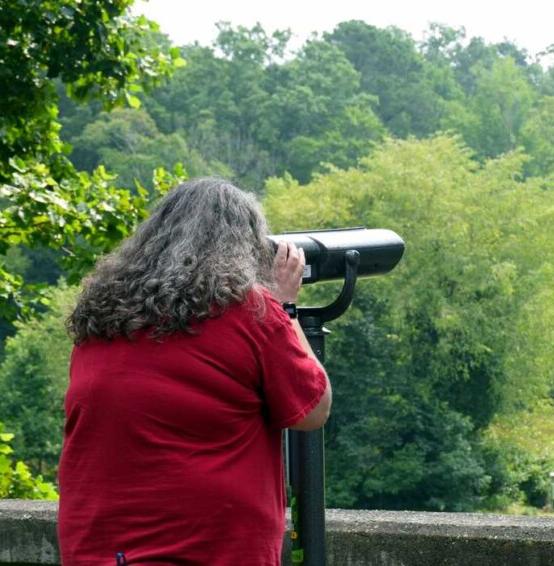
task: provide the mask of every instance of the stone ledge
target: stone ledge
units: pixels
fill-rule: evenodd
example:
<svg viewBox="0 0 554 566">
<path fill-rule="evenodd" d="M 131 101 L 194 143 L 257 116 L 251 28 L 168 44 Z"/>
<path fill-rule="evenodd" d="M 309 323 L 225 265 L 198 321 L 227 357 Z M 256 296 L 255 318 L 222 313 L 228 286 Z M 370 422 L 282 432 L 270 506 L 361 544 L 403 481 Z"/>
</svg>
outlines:
<svg viewBox="0 0 554 566">
<path fill-rule="evenodd" d="M 332 532 L 349 532 L 412 535 L 457 538 L 501 539 L 512 540 L 519 539 L 554 542 L 554 518 L 488 514 L 482 513 L 454 513 L 394 511 L 339 510 L 326 510 L 326 527 Z"/>
<path fill-rule="evenodd" d="M 518 516 L 461 513 L 438 513 L 377 511 L 327 510 L 327 566 L 554 566 L 554 519 Z M 42 501 L 0 500 L 0 564 L 23 565 L 60 564 L 56 537 L 57 503 Z"/>
<path fill-rule="evenodd" d="M 0 500 L 0 564 L 59 564 L 59 556 L 56 533 L 57 515 L 57 503 L 48 501 L 14 500 Z"/>
</svg>

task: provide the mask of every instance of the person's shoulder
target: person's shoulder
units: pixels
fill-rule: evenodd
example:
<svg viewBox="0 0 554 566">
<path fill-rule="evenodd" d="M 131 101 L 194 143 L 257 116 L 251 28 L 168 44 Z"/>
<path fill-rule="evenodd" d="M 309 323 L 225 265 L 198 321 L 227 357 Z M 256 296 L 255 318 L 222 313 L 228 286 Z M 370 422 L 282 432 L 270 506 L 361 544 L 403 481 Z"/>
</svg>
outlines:
<svg viewBox="0 0 554 566">
<path fill-rule="evenodd" d="M 261 298 L 266 306 L 272 305 L 272 308 L 276 306 L 280 306 L 280 304 L 268 287 L 258 284 L 250 290 L 250 297 L 254 298 L 257 297 Z"/>
<path fill-rule="evenodd" d="M 236 303 L 228 310 L 228 314 L 232 317 L 239 317 L 243 322 L 247 320 L 252 322 L 255 327 L 261 327 L 267 330 L 273 327 L 278 327 L 290 324 L 290 320 L 287 314 L 285 313 L 281 304 L 267 287 L 257 284 L 249 290 L 243 301 Z"/>
<path fill-rule="evenodd" d="M 268 288 L 260 285 L 252 289 L 253 300 L 262 304 L 262 319 L 264 324 L 277 326 L 290 325 L 290 319 L 287 313 L 285 312 L 281 303 Z M 258 295 L 256 300 L 256 294 Z"/>
</svg>

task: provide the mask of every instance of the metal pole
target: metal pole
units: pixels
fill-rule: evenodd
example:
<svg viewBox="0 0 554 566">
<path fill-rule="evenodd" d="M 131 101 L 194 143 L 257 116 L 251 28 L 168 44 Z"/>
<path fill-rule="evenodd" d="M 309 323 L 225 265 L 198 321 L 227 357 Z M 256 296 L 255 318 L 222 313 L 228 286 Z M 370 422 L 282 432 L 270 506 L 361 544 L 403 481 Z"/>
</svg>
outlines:
<svg viewBox="0 0 554 566">
<path fill-rule="evenodd" d="M 323 429 L 311 432 L 304 432 L 288 430 L 288 440 L 289 474 L 291 490 L 291 509 L 293 522 L 292 541 L 292 561 L 294 565 L 311 566 L 326 566 L 325 541 L 325 478 L 324 455 L 324 436 Z M 326 321 L 333 320 L 345 312 L 352 300 L 359 262 L 359 252 L 352 250 L 345 253 L 345 283 L 339 296 L 332 304 L 325 307 L 300 307 L 299 312 L 299 320 L 308 341 L 319 361 L 323 363 L 325 355 L 325 335 L 329 332 L 322 327 Z"/>
<path fill-rule="evenodd" d="M 321 429 L 311 432 L 289 431 L 289 435 L 291 463 L 291 486 L 293 494 L 297 497 L 297 507 L 299 527 L 298 532 L 298 540 L 293 542 L 293 547 L 301 551 L 293 553 L 293 563 L 305 566 L 325 566 L 325 479 L 324 456 L 324 433 Z M 300 321 L 307 338 L 318 359 L 323 363 L 324 359 L 324 344 L 325 332 L 320 322 L 314 316 Z"/>
</svg>

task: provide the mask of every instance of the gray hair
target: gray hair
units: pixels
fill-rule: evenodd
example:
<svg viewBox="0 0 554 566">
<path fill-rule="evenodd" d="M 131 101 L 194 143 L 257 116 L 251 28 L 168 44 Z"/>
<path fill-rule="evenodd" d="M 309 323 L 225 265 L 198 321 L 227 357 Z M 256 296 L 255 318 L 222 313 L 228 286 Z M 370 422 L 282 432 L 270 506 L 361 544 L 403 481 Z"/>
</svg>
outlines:
<svg viewBox="0 0 554 566">
<path fill-rule="evenodd" d="M 226 181 L 218 178 L 200 178 L 181 184 L 164 197 L 150 216 L 118 249 L 100 261 L 93 272 L 83 281 L 83 289 L 75 309 L 68 319 L 68 329 L 77 344 L 90 337 L 110 338 L 121 335 L 129 337 L 138 329 L 152 327 L 155 337 L 181 330 L 191 332 L 191 322 L 220 315 L 231 303 L 244 301 L 251 290 L 258 291 L 260 285 L 271 288 L 273 284 L 272 272 L 273 250 L 267 238 L 267 224 L 254 195 L 242 191 Z"/>
</svg>

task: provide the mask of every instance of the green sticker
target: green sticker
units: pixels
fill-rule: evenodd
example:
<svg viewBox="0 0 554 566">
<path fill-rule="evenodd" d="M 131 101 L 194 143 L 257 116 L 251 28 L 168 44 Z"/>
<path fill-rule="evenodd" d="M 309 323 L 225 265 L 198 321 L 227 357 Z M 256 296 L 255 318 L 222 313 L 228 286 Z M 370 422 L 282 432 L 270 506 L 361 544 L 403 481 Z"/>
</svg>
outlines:
<svg viewBox="0 0 554 566">
<path fill-rule="evenodd" d="M 303 549 L 297 549 L 292 551 L 292 563 L 295 564 L 303 564 L 304 560 L 304 556 Z"/>
</svg>

